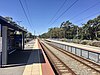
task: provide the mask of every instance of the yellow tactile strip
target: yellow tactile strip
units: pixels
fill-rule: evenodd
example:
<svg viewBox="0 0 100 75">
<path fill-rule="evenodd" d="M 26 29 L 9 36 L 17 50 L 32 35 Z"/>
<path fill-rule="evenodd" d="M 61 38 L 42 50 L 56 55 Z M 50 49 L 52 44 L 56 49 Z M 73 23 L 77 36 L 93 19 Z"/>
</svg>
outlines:
<svg viewBox="0 0 100 75">
<path fill-rule="evenodd" d="M 26 65 L 23 73 L 23 75 L 42 75 L 42 67 L 41 67 L 41 63 L 33 63 L 33 64 Z M 34 49 L 39 49 L 39 47 L 38 47 L 38 40 L 37 39 L 35 40 L 34 49 L 33 49 L 34 50 Z M 28 62 L 30 62 L 30 60 L 32 60 L 32 59 L 34 60 L 34 57 L 32 57 L 32 54 L 30 55 Z M 40 61 L 40 56 L 39 53 L 38 54 L 37 56 Z M 38 51 L 38 52 L 40 52 Z"/>
</svg>

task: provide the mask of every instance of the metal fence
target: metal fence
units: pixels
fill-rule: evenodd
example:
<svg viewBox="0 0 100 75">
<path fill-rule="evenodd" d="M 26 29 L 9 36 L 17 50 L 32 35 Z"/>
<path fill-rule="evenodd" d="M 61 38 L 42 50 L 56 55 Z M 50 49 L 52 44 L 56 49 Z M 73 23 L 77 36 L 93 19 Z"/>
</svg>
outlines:
<svg viewBox="0 0 100 75">
<path fill-rule="evenodd" d="M 100 53 L 93 52 L 88 50 L 76 47 L 72 46 L 59 43 L 55 42 L 52 41 L 52 44 L 61 48 L 68 51 L 69 52 L 70 52 L 77 55 L 91 60 L 95 62 L 100 63 Z"/>
</svg>

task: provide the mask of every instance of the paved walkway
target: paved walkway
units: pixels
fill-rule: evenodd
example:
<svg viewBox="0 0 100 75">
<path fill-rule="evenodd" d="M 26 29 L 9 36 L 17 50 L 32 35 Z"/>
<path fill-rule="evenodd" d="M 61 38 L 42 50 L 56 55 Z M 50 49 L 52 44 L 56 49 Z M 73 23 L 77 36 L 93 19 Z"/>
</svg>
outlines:
<svg viewBox="0 0 100 75">
<path fill-rule="evenodd" d="M 52 69 L 50 64 L 49 63 L 49 62 L 42 49 L 38 42 L 38 40 L 36 39 L 33 50 L 34 53 L 31 53 L 30 57 L 28 61 L 29 63 L 32 62 L 32 64 L 26 65 L 25 69 L 23 73 L 23 75 L 55 75 L 53 70 Z"/>
<path fill-rule="evenodd" d="M 30 55 L 32 52 L 32 47 L 34 44 L 34 40 L 33 40 L 27 44 L 30 44 L 28 45 L 33 44 L 32 45 L 28 47 L 29 46 L 27 46 L 25 50 L 21 51 L 17 51 L 13 53 L 8 56 L 8 66 L 7 64 L 5 68 L 0 68 L 0 75 L 23 75 L 23 71 L 24 71 L 26 65 Z M 27 64 L 32 64 L 30 63 L 29 63 Z"/>
<path fill-rule="evenodd" d="M 23 73 L 23 75 L 42 75 L 41 65 L 40 60 L 39 51 L 40 53 L 38 46 L 38 42 L 37 39 L 34 45 L 34 51 L 35 51 L 34 56 L 32 52 L 29 58 L 28 63 L 31 63 L 29 62 L 34 61 L 34 63 L 30 65 L 26 65 L 25 69 Z M 34 58 L 33 59 L 33 57 L 34 57 Z M 35 62 L 36 62 L 36 63 L 35 64 Z"/>
</svg>

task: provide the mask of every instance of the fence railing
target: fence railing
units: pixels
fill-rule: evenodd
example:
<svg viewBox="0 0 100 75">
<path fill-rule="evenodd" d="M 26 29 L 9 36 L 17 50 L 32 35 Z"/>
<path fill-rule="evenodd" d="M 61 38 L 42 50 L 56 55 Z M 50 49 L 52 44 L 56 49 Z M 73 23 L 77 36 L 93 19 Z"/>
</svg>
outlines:
<svg viewBox="0 0 100 75">
<path fill-rule="evenodd" d="M 64 44 L 63 44 L 56 42 L 51 41 L 52 44 L 61 48 L 68 51 L 69 52 L 70 52 L 77 55 L 91 60 L 95 62 L 100 63 L 100 53 L 90 51 L 86 49 L 79 48 L 71 45 L 72 46 Z"/>
</svg>

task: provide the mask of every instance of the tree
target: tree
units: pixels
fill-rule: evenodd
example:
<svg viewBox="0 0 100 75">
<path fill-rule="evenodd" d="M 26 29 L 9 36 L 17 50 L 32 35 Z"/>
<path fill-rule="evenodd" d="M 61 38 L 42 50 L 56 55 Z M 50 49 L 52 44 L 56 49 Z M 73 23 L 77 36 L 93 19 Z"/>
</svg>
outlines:
<svg viewBox="0 0 100 75">
<path fill-rule="evenodd" d="M 49 28 L 48 32 L 40 36 L 42 36 L 54 38 L 65 38 L 69 39 L 78 38 L 84 40 L 84 39 L 89 40 L 94 40 L 94 39 L 98 40 L 99 37 L 100 39 L 100 15 L 95 18 L 91 20 L 87 21 L 87 22 L 85 25 L 84 23 L 82 27 L 77 27 L 79 26 L 75 25 L 69 21 L 63 22 L 61 23 L 60 27 Z"/>
<path fill-rule="evenodd" d="M 76 36 L 77 26 L 73 24 L 69 21 L 68 21 L 61 23 L 60 28 L 62 28 L 65 33 L 65 35 L 64 33 L 65 38 L 70 39 L 74 38 Z"/>
</svg>

